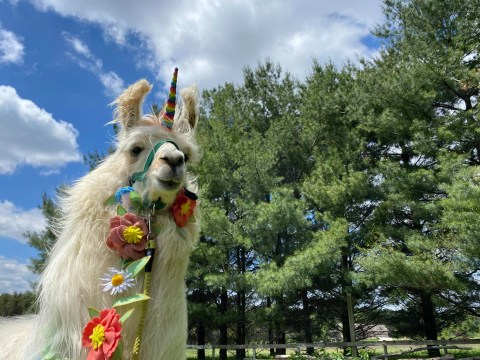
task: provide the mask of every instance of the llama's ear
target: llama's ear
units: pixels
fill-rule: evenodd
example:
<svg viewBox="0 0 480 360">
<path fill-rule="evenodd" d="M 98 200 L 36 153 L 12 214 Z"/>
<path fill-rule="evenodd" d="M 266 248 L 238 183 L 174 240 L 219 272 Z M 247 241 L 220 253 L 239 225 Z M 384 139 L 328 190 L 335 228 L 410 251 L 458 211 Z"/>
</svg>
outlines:
<svg viewBox="0 0 480 360">
<path fill-rule="evenodd" d="M 183 126 L 187 123 L 190 128 L 190 130 L 194 130 L 198 122 L 199 112 L 198 91 L 196 86 L 193 85 L 181 91 L 182 100 L 182 108 L 180 118 L 178 119 L 179 125 Z"/>
<path fill-rule="evenodd" d="M 120 95 L 117 98 L 113 103 L 116 107 L 115 112 L 115 122 L 120 122 L 124 129 L 132 127 L 136 125 L 142 116 L 141 106 L 142 106 L 145 95 L 149 93 L 152 87 L 147 80 L 143 79 L 131 85 Z"/>
</svg>

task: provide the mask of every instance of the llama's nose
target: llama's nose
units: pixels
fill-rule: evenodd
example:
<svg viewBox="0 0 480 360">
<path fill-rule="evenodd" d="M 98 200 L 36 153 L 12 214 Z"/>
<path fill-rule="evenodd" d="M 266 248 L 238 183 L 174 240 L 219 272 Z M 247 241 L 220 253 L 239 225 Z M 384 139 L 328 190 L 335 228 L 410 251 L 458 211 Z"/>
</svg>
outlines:
<svg viewBox="0 0 480 360">
<path fill-rule="evenodd" d="M 184 154 L 178 151 L 177 152 L 173 152 L 166 154 L 161 159 L 167 163 L 170 167 L 174 168 L 176 167 L 184 164 Z"/>
</svg>

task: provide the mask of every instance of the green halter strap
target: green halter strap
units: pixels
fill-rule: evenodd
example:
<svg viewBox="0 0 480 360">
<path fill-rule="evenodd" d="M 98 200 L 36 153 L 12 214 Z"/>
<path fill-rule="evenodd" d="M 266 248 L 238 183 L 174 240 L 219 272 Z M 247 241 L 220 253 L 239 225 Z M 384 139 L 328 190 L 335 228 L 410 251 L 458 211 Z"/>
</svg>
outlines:
<svg viewBox="0 0 480 360">
<path fill-rule="evenodd" d="M 135 181 L 145 181 L 145 177 L 148 170 L 154 158 L 155 154 L 162 145 L 166 143 L 170 143 L 174 145 L 177 149 L 179 149 L 178 145 L 174 142 L 170 140 L 163 140 L 159 142 L 158 142 L 150 152 L 148 156 L 144 166 L 144 171 L 135 173 L 130 177 L 129 182 L 131 187 Z"/>
<path fill-rule="evenodd" d="M 174 145 L 178 149 L 179 149 L 178 145 L 174 142 L 170 140 L 163 140 L 158 142 L 150 152 L 145 163 L 143 171 L 135 173 L 129 178 L 129 183 L 131 187 L 136 181 L 140 181 L 144 182 L 146 174 L 153 161 L 155 154 L 162 145 L 166 143 L 170 143 Z M 159 198 L 156 202 L 151 202 L 145 198 L 144 206 L 148 208 L 154 208 L 158 210 L 162 209 L 165 205 Z"/>
</svg>

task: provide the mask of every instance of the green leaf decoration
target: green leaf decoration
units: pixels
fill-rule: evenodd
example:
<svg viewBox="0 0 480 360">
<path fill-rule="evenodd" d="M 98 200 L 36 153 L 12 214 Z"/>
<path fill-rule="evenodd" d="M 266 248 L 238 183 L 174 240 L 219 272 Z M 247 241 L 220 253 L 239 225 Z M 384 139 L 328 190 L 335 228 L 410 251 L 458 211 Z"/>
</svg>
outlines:
<svg viewBox="0 0 480 360">
<path fill-rule="evenodd" d="M 115 194 L 113 195 L 107 199 L 106 204 L 107 205 L 115 205 L 117 203 L 116 200 Z"/>
<path fill-rule="evenodd" d="M 127 319 L 128 319 L 135 309 L 132 309 L 128 311 L 119 319 L 121 320 L 119 320 L 122 324 L 122 326 Z"/>
<path fill-rule="evenodd" d="M 129 194 L 130 200 L 133 206 L 136 207 L 140 207 L 143 205 L 141 195 L 138 193 L 134 191 L 131 191 Z"/>
<path fill-rule="evenodd" d="M 123 343 L 121 340 L 118 344 L 116 349 L 112 355 L 111 360 L 120 360 L 122 359 L 123 347 Z"/>
<path fill-rule="evenodd" d="M 121 216 L 126 214 L 127 212 L 127 210 L 120 205 L 118 205 L 117 208 L 117 215 L 120 215 Z"/>
<path fill-rule="evenodd" d="M 113 307 L 118 307 L 130 304 L 141 301 L 144 301 L 150 299 L 150 297 L 146 295 L 142 294 L 137 294 L 135 295 L 118 299 L 113 305 Z"/>
<path fill-rule="evenodd" d="M 133 277 L 137 276 L 144 268 L 150 259 L 151 258 L 150 256 L 146 256 L 134 262 L 127 266 L 126 271 L 127 271 L 132 274 Z"/>
<path fill-rule="evenodd" d="M 133 260 L 129 259 L 124 259 L 122 258 L 120 263 L 122 264 L 119 266 L 123 269 L 126 269 L 129 265 L 133 263 Z"/>
<path fill-rule="evenodd" d="M 92 308 L 88 308 L 88 311 L 91 319 L 92 318 L 96 316 L 99 316 L 100 312 L 99 310 Z"/>
</svg>

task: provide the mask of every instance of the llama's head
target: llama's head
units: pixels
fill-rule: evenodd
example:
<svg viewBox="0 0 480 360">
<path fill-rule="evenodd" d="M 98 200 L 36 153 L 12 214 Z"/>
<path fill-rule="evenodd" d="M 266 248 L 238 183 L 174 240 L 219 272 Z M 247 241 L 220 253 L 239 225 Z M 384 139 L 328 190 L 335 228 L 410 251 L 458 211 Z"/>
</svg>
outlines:
<svg viewBox="0 0 480 360">
<path fill-rule="evenodd" d="M 199 154 L 194 135 L 198 118 L 197 89 L 193 86 L 182 91 L 182 107 L 175 112 L 175 93 L 176 77 L 175 73 L 167 106 L 157 114 L 142 115 L 141 109 L 145 95 L 151 90 L 151 85 L 145 80 L 141 80 L 130 86 L 115 100 L 116 108 L 116 121 L 121 125 L 117 137 L 118 142 L 116 152 L 116 158 L 124 164 L 118 168 L 126 169 L 128 180 L 133 186 L 137 192 L 141 193 L 145 201 L 153 203 L 159 200 L 168 205 L 173 202 L 178 191 L 187 185 L 187 162 L 194 162 L 198 160 Z"/>
</svg>

